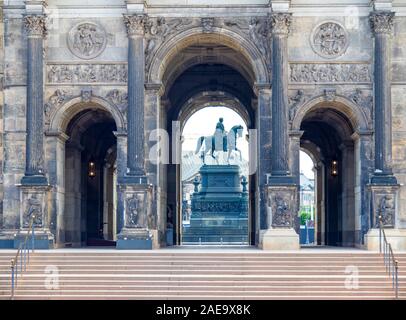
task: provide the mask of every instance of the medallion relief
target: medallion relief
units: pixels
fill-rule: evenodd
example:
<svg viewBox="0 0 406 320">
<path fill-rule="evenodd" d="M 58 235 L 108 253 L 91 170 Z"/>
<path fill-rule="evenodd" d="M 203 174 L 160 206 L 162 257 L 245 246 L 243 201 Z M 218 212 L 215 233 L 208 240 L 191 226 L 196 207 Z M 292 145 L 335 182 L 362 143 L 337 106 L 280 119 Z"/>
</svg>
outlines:
<svg viewBox="0 0 406 320">
<path fill-rule="evenodd" d="M 68 46 L 72 53 L 76 56 L 82 59 L 92 59 L 100 55 L 104 50 L 106 46 L 107 40 L 106 34 L 103 28 L 99 25 L 95 23 L 91 22 L 84 22 L 76 25 L 71 29 L 68 35 Z"/>
<path fill-rule="evenodd" d="M 336 58 L 344 54 L 348 47 L 349 42 L 348 39 L 348 35 L 344 27 L 340 24 L 336 22 L 325 22 L 318 25 L 314 30 L 311 36 L 311 45 L 315 53 L 322 57 L 331 59 Z"/>
</svg>

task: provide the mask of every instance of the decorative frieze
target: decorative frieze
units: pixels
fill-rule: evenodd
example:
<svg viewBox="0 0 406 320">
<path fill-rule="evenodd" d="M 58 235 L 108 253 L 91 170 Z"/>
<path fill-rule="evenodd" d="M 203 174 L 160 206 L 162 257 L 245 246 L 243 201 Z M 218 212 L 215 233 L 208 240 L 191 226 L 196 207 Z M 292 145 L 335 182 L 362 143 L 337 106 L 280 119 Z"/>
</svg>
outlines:
<svg viewBox="0 0 406 320">
<path fill-rule="evenodd" d="M 22 221 L 22 225 L 24 228 L 28 228 L 32 219 L 35 227 L 43 227 L 43 207 L 44 203 L 43 199 L 44 193 L 32 193 L 28 194 L 23 204 L 24 207 L 23 212 Z"/>
<path fill-rule="evenodd" d="M 325 58 L 336 58 L 344 54 L 349 44 L 348 37 L 347 33 L 344 27 L 340 24 L 336 22 L 324 22 L 316 27 L 311 36 L 311 45 L 314 51 L 319 55 Z"/>
<path fill-rule="evenodd" d="M 297 198 L 297 188 L 294 186 L 273 186 L 268 188 L 268 206 L 270 210 L 271 214 L 271 218 L 270 225 L 273 228 L 293 228 L 294 218 L 297 214 L 296 210 L 297 210 L 296 200 Z M 268 224 L 269 227 L 269 221 Z"/>
<path fill-rule="evenodd" d="M 95 84 L 99 83 L 120 84 L 126 84 L 128 76 L 127 69 L 127 64 L 123 63 L 119 63 L 115 64 L 48 64 L 46 68 L 47 78 L 47 84 Z"/>
<path fill-rule="evenodd" d="M 353 64 L 345 63 L 341 64 L 333 63 L 324 63 L 320 64 L 314 63 L 290 63 L 290 76 L 289 78 L 291 83 L 371 83 L 371 68 L 369 64 Z"/>
<path fill-rule="evenodd" d="M 91 22 L 83 22 L 74 26 L 70 31 L 68 35 L 68 46 L 72 53 L 76 56 L 82 59 L 92 59 L 100 55 L 104 50 L 106 46 L 107 40 L 106 33 L 103 28 L 99 25 L 95 23 Z"/>
</svg>

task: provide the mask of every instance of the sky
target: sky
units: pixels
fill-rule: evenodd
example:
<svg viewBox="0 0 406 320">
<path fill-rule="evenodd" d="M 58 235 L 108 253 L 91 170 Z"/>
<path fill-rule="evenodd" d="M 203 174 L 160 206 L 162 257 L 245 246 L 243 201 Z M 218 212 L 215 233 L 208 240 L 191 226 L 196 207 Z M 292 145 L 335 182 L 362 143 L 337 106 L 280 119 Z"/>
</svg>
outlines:
<svg viewBox="0 0 406 320">
<path fill-rule="evenodd" d="M 244 159 L 248 160 L 248 142 L 245 138 L 247 132 L 247 128 L 246 124 L 240 115 L 233 110 L 226 107 L 217 106 L 215 107 L 207 107 L 200 110 L 193 114 L 187 121 L 182 133 L 184 140 L 182 147 L 183 151 L 195 151 L 199 137 L 213 135 L 218 121 L 221 116 L 224 120 L 225 131 L 228 131 L 235 125 L 241 124 L 244 128 L 243 137 L 238 139 L 237 146 L 241 151 Z M 300 154 L 300 171 L 304 173 L 309 179 L 314 179 L 314 174 L 312 170 L 314 165 L 312 160 L 305 152 L 301 151 Z"/>
</svg>

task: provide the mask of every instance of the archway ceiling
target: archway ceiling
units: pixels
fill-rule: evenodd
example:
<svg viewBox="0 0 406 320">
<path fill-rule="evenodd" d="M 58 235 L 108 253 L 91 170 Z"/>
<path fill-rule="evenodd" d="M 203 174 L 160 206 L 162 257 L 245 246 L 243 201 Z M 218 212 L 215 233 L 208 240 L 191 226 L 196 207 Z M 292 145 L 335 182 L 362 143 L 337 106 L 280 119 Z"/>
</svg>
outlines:
<svg viewBox="0 0 406 320">
<path fill-rule="evenodd" d="M 167 94 L 170 104 L 171 112 L 179 113 L 181 108 L 189 99 L 198 94 L 204 92 L 213 92 L 218 91 L 225 92 L 237 98 L 247 109 L 250 114 L 252 112 L 251 107 L 254 96 L 254 93 L 251 86 L 245 78 L 236 70 L 227 65 L 223 64 L 209 63 L 211 64 L 201 64 L 195 65 L 186 70 L 174 81 Z"/>
<path fill-rule="evenodd" d="M 172 60 L 170 66 L 166 71 L 163 77 L 163 82 L 168 91 L 169 91 L 173 84 L 180 75 L 188 69 L 199 64 L 223 64 L 228 66 L 237 71 L 250 83 L 251 88 L 254 84 L 255 75 L 253 73 L 249 62 L 244 55 L 227 46 L 210 43 L 202 43 L 190 46 L 184 49 L 175 56 Z"/>
</svg>

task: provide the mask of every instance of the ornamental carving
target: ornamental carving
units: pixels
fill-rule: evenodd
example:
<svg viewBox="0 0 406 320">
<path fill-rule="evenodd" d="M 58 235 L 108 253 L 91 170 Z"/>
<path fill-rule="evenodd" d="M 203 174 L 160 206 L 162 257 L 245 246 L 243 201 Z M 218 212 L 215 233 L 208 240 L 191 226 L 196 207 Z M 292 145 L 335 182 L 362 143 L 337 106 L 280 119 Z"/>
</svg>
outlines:
<svg viewBox="0 0 406 320">
<path fill-rule="evenodd" d="M 271 201 L 272 211 L 272 227 L 292 227 L 293 219 L 292 213 L 290 208 L 289 206 L 289 202 L 283 194 L 279 194 L 277 193 L 275 194 L 274 194 Z"/>
<path fill-rule="evenodd" d="M 64 104 L 64 102 L 71 98 L 68 96 L 66 91 L 65 90 L 57 89 L 49 98 L 47 102 L 45 103 L 44 108 L 44 112 L 46 117 L 46 121 L 48 121 L 51 114 L 53 110 L 59 107 Z"/>
<path fill-rule="evenodd" d="M 149 17 L 145 20 L 144 27 L 146 42 L 145 52 L 146 66 L 147 69 L 150 64 L 152 59 L 153 54 L 156 50 L 167 38 L 188 28 L 198 25 L 198 20 L 194 20 L 189 18 L 176 18 L 154 17 Z"/>
<path fill-rule="evenodd" d="M 379 11 L 377 12 L 372 12 L 369 17 L 369 20 L 371 28 L 374 33 L 384 33 L 391 34 L 393 30 L 394 18 L 395 13 L 394 12 L 384 11 Z"/>
<path fill-rule="evenodd" d="M 382 197 L 377 197 L 377 207 L 375 221 L 375 228 L 379 228 L 379 217 L 381 217 L 383 226 L 386 227 L 394 227 L 395 223 L 395 196 L 392 194 L 388 194 L 384 195 L 380 196 Z"/>
<path fill-rule="evenodd" d="M 107 93 L 106 98 L 109 102 L 117 106 L 122 113 L 125 113 L 127 108 L 128 101 L 128 97 L 126 92 L 118 90 L 119 89 L 113 89 Z"/>
<path fill-rule="evenodd" d="M 267 65 L 268 69 L 271 70 L 271 51 L 271 41 L 269 37 L 270 29 L 270 25 L 268 17 L 253 17 L 251 18 L 239 18 L 227 19 L 223 21 L 223 26 L 248 36 L 250 40 L 254 43 L 261 53 L 265 58 Z"/>
<path fill-rule="evenodd" d="M 92 59 L 100 55 L 104 50 L 106 46 L 107 40 L 106 34 L 103 28 L 97 24 L 92 22 L 86 22 L 78 24 L 71 29 L 68 35 L 68 46 L 72 53 L 76 56 L 82 59 Z"/>
<path fill-rule="evenodd" d="M 313 32 L 311 38 L 311 45 L 313 49 L 316 53 L 322 57 L 327 58 L 336 58 L 344 54 L 347 49 L 348 45 L 348 37 L 347 33 L 345 29 L 341 24 L 334 22 L 326 22 L 317 26 Z"/>
<path fill-rule="evenodd" d="M 45 37 L 47 34 L 46 16 L 44 15 L 28 15 L 24 17 L 24 26 L 26 30 L 29 37 Z"/>
<path fill-rule="evenodd" d="M 290 82 L 295 83 L 367 83 L 371 82 L 371 72 L 369 64 L 341 64 L 327 63 L 323 64 L 299 63 L 290 63 Z"/>
<path fill-rule="evenodd" d="M 303 90 L 298 90 L 294 95 L 289 97 L 288 99 L 289 107 L 289 121 L 293 121 L 298 109 L 307 99 L 307 98 L 305 95 Z"/>
<path fill-rule="evenodd" d="M 214 25 L 214 18 L 208 17 L 210 18 L 202 18 L 201 20 L 202 28 L 204 33 L 209 33 L 213 31 Z"/>
<path fill-rule="evenodd" d="M 372 95 L 368 92 L 369 93 L 364 93 L 362 89 L 357 88 L 354 92 L 348 94 L 349 99 L 354 103 L 360 107 L 361 107 L 363 111 L 366 115 L 368 119 L 369 122 L 372 122 L 372 117 L 373 117 L 372 113 L 373 107 L 373 99 Z"/>
<path fill-rule="evenodd" d="M 281 34 L 286 35 L 290 32 L 290 28 L 292 20 L 292 15 L 289 13 L 274 13 L 270 15 L 271 21 L 271 30 L 273 34 Z"/>
<path fill-rule="evenodd" d="M 31 219 L 33 219 L 33 223 L 35 227 L 42 227 L 43 225 L 43 216 L 42 199 L 42 195 L 40 194 L 33 193 L 25 200 L 23 216 L 22 218 L 23 220 L 23 227 L 27 229 L 30 225 L 31 221 Z"/>
<path fill-rule="evenodd" d="M 127 80 L 127 64 L 60 64 L 56 65 L 52 65 L 48 65 L 46 70 L 48 84 L 63 84 L 92 83 L 115 83 L 126 84 Z"/>
<path fill-rule="evenodd" d="M 136 193 L 126 195 L 128 196 L 125 203 L 126 209 L 125 207 L 126 215 L 126 228 L 146 228 L 148 223 L 147 218 L 145 214 L 146 205 L 145 200 L 146 200 L 145 195 L 141 193 L 138 194 Z"/>
<path fill-rule="evenodd" d="M 124 23 L 126 27 L 127 33 L 129 37 L 136 36 L 136 35 L 140 36 L 144 35 L 145 24 L 147 20 L 147 16 L 144 14 L 140 15 L 124 15 Z"/>
</svg>

